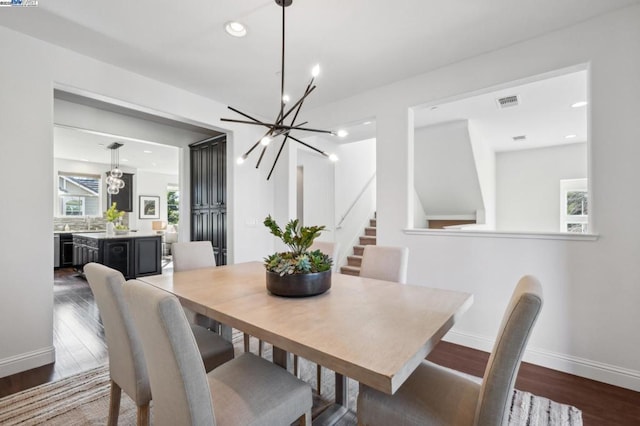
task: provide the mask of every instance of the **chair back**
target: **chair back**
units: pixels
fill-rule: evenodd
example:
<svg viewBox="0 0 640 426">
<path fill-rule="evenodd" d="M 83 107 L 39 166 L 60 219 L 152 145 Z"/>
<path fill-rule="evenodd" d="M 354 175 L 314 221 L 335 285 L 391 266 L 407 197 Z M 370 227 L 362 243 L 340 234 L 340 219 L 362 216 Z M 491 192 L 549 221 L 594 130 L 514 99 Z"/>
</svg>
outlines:
<svg viewBox="0 0 640 426">
<path fill-rule="evenodd" d="M 205 369 L 193 334 L 178 300 L 175 296 L 149 285 L 136 280 L 130 280 L 125 285 L 125 294 L 143 346 L 153 398 L 154 424 L 161 425 L 189 424 L 194 425 L 215 425 L 212 398 Z"/>
<path fill-rule="evenodd" d="M 507 425 L 512 393 L 522 357 L 532 330 L 543 304 L 542 288 L 537 279 L 531 276 L 525 276 L 518 282 L 503 318 L 502 323 L 485 371 L 475 416 L 475 425 Z"/>
<path fill-rule="evenodd" d="M 338 259 L 337 260 L 339 249 L 339 243 L 320 241 L 314 241 L 309 250 L 312 251 L 319 250 L 324 254 L 330 256 L 333 261 L 332 271 L 336 272 L 338 267 L 337 263 Z"/>
<path fill-rule="evenodd" d="M 407 277 L 407 270 L 409 249 L 405 247 L 389 247 L 373 245 L 366 245 L 364 249 L 359 275 L 363 277 L 402 283 L 406 283 Z"/>
<path fill-rule="evenodd" d="M 106 338 L 109 356 L 110 375 L 112 380 L 132 398 L 138 406 L 147 404 L 151 399 L 151 392 L 141 344 L 139 339 L 123 292 L 124 276 L 118 271 L 97 263 L 89 263 L 84 266 L 85 274 L 99 309 L 102 320 Z"/>
<path fill-rule="evenodd" d="M 215 267 L 216 263 L 211 241 L 192 241 L 190 242 L 179 242 L 173 243 L 171 249 L 173 260 L 173 268 L 175 272 L 177 272 L 210 267 Z"/>
</svg>

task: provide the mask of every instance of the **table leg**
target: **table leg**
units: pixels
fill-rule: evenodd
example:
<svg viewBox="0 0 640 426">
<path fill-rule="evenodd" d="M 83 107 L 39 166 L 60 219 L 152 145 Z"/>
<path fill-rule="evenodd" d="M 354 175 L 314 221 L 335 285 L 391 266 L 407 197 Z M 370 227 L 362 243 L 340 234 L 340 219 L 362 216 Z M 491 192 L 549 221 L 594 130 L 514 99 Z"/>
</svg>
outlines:
<svg viewBox="0 0 640 426">
<path fill-rule="evenodd" d="M 343 375 L 335 372 L 335 403 L 342 406 L 347 407 L 348 405 L 348 399 L 347 378 Z"/>
<path fill-rule="evenodd" d="M 285 351 L 279 348 L 274 346 L 273 349 L 272 353 L 273 357 L 273 362 L 277 365 L 285 369 L 286 371 L 288 368 L 288 362 L 289 354 Z"/>
<path fill-rule="evenodd" d="M 226 340 L 230 342 L 232 342 L 232 327 L 229 326 L 224 324 L 219 324 L 221 325 L 220 330 L 220 335 Z"/>
</svg>

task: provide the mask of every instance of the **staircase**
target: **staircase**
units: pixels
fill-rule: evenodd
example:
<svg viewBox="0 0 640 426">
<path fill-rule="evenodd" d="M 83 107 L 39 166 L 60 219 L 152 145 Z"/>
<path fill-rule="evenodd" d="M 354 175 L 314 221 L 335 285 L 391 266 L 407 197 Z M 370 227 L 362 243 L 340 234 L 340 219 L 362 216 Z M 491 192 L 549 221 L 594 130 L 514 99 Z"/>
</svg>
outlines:
<svg viewBox="0 0 640 426">
<path fill-rule="evenodd" d="M 359 239 L 360 244 L 353 247 L 353 254 L 347 257 L 348 261 L 347 265 L 340 268 L 340 273 L 350 275 L 359 276 L 364 246 L 369 245 L 376 245 L 376 217 L 370 220 L 369 226 L 365 228 L 364 235 L 360 236 Z"/>
</svg>

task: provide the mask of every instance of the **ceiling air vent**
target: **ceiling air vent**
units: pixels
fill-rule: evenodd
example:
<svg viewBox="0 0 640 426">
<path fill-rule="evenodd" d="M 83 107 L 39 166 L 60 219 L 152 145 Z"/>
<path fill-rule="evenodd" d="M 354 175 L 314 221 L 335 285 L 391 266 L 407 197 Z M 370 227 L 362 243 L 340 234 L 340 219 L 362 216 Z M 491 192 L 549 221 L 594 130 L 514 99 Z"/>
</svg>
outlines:
<svg viewBox="0 0 640 426">
<path fill-rule="evenodd" d="M 517 135 L 519 136 L 514 136 L 512 137 L 513 141 L 517 142 L 518 141 L 525 141 L 526 139 L 526 135 Z"/>
<path fill-rule="evenodd" d="M 496 99 L 497 106 L 501 109 L 518 106 L 519 104 L 519 99 L 517 95 L 511 95 L 513 96 L 508 96 Z"/>
</svg>

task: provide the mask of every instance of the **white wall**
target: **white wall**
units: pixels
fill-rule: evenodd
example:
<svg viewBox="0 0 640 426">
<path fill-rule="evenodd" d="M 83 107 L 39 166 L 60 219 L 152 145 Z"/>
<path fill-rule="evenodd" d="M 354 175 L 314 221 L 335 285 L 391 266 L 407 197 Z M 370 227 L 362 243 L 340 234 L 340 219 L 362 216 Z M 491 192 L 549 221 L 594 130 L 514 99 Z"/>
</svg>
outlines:
<svg viewBox="0 0 640 426">
<path fill-rule="evenodd" d="M 640 6 L 633 6 L 577 25 L 501 49 L 309 111 L 305 118 L 320 127 L 331 126 L 338 116 L 341 122 L 356 122 L 364 117 L 377 117 L 377 202 L 379 244 L 407 246 L 410 250 L 408 282 L 474 293 L 474 305 L 461 318 L 446 338 L 486 350 L 490 349 L 511 292 L 519 277 L 527 273 L 535 274 L 542 282 L 545 294 L 545 306 L 530 341 L 526 358 L 537 363 L 592 378 L 640 390 L 640 342 L 636 328 L 640 321 L 640 311 L 637 307 L 640 296 L 640 235 L 620 219 L 621 213 L 640 210 L 640 197 L 628 197 L 636 193 L 640 172 L 637 162 L 640 157 L 640 122 L 638 114 L 640 55 L 630 53 L 640 51 Z M 593 229 L 601 237 L 596 241 L 537 238 L 515 235 L 500 239 L 495 233 L 457 234 L 452 231 L 409 233 L 404 230 L 412 224 L 413 118 L 409 108 L 416 105 L 433 103 L 459 95 L 585 63 L 589 65 L 590 171 Z"/>
<path fill-rule="evenodd" d="M 54 99 L 54 120 L 56 124 L 83 129 L 103 132 L 161 144 L 182 147 L 192 143 L 206 139 L 209 135 L 188 130 L 122 114 L 75 103 L 60 99 Z"/>
<path fill-rule="evenodd" d="M 140 231 L 152 231 L 152 222 L 155 220 L 161 220 L 167 222 L 168 218 L 167 201 L 167 187 L 171 184 L 178 184 L 178 175 L 165 174 L 139 170 L 137 174 L 137 190 L 133 200 L 135 207 L 133 221 L 130 218 L 130 228 L 134 229 L 133 223 L 136 223 L 135 227 Z M 148 196 L 160 196 L 160 219 L 139 219 L 139 196 L 143 195 Z M 180 225 L 179 230 L 182 230 Z"/>
<path fill-rule="evenodd" d="M 506 152 L 496 154 L 497 196 L 497 229 L 507 231 L 558 232 L 560 228 L 560 179 L 575 179 L 587 177 L 587 147 L 585 142 L 554 147 Z"/>
<path fill-rule="evenodd" d="M 4 239 L 12 243 L 0 247 L 0 289 L 2 295 L 0 309 L 0 377 L 54 361 L 52 334 L 53 248 L 51 242 L 52 220 L 53 136 L 53 87 L 91 94 L 99 94 L 99 98 L 159 115 L 177 119 L 208 128 L 228 131 L 228 245 L 230 262 L 259 260 L 273 250 L 273 239 L 254 225 L 273 210 L 273 184 L 266 182 L 264 173 L 253 168 L 236 166 L 235 159 L 262 135 L 250 126 L 234 125 L 220 122 L 218 118 L 228 116 L 227 106 L 211 100 L 0 27 L 0 57 L 4 58 L 0 72 L 0 139 L 2 143 L 0 180 L 13 183 L 5 188 L 4 197 L 20 209 L 20 215 L 1 208 L 0 223 L 9 224 L 3 231 Z M 181 151 L 181 185 L 188 185 L 188 157 Z M 180 186 L 184 201 L 188 203 L 187 186 Z"/>
<path fill-rule="evenodd" d="M 473 120 L 468 120 L 468 132 L 474 157 L 481 192 L 483 201 L 484 211 L 478 213 L 477 222 L 486 224 L 486 229 L 495 229 L 496 223 L 496 156 L 494 152 L 484 140 L 478 131 Z M 482 218 L 479 217 L 482 212 Z"/>
<path fill-rule="evenodd" d="M 333 241 L 333 233 L 335 228 L 334 187 L 334 163 L 327 160 L 327 158 L 306 149 L 299 149 L 297 156 L 297 164 L 303 168 L 303 222 L 304 226 L 310 226 L 323 225 L 327 228 L 318 239 L 320 241 Z"/>
<path fill-rule="evenodd" d="M 467 127 L 467 120 L 459 120 L 416 129 L 414 138 L 414 185 L 427 217 L 434 215 L 443 217 L 464 215 L 474 217 L 477 210 L 484 210 L 482 196 L 475 161 Z"/>
<path fill-rule="evenodd" d="M 336 230 L 334 239 L 339 245 L 339 253 L 338 258 L 335 262 L 339 266 L 345 263 L 346 256 L 353 254 L 353 245 L 359 244 L 358 237 L 363 234 L 364 227 L 369 225 L 369 220 L 373 217 L 376 207 L 375 181 L 376 167 L 376 142 L 374 138 L 361 141 L 340 145 L 336 152 L 340 159 L 336 164 L 335 171 L 335 203 L 336 227 L 341 223 L 340 228 Z M 353 205 L 352 210 L 347 214 L 348 209 Z"/>
</svg>

